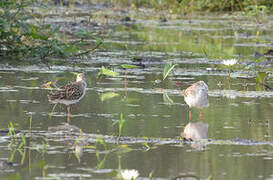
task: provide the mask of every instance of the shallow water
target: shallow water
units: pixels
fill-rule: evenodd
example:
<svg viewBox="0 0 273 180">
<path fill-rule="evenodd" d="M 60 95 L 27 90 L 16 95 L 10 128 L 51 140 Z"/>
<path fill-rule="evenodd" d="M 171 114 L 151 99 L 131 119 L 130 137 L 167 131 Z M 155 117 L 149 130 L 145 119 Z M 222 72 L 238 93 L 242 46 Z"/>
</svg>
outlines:
<svg viewBox="0 0 273 180">
<path fill-rule="evenodd" d="M 273 179 L 273 156 L 272 152 L 273 140 L 272 102 L 273 91 L 266 91 L 265 87 L 256 84 L 252 73 L 239 67 L 245 67 L 244 62 L 252 60 L 254 52 L 264 52 L 272 46 L 272 31 L 268 30 L 273 26 L 270 20 L 263 26 L 257 26 L 252 22 L 240 24 L 244 29 L 238 26 L 239 20 L 214 16 L 196 17 L 190 20 L 169 20 L 166 24 L 152 19 L 136 19 L 136 22 L 123 23 L 113 18 L 108 20 L 107 25 L 112 32 L 104 39 L 104 49 L 95 52 L 85 59 L 72 59 L 62 66 L 52 65 L 50 69 L 43 65 L 19 66 L 0 64 L 0 129 L 7 129 L 11 121 L 15 129 L 22 131 L 13 138 L 4 131 L 0 137 L 0 161 L 1 179 L 15 179 L 19 177 L 23 179 L 104 179 L 115 178 L 119 169 L 137 169 L 141 178 L 149 178 L 150 173 L 156 179 L 207 179 L 211 177 L 215 179 Z M 203 121 L 208 127 L 208 140 L 193 142 L 183 141 L 180 136 L 189 121 L 188 108 L 180 91 L 198 80 L 204 80 L 209 85 L 209 107 L 203 109 L 200 121 L 200 109 L 193 109 L 192 123 Z M 78 103 L 72 106 L 72 114 L 70 118 L 70 125 L 65 125 L 68 118 L 65 105 L 59 105 L 52 111 L 54 104 L 48 103 L 47 94 L 52 90 L 42 86 L 47 82 L 59 79 L 57 86 L 75 80 L 70 71 L 84 72 L 88 86 L 85 97 Z M 227 69 L 221 64 L 221 60 L 204 56 L 200 48 L 206 47 L 208 52 L 217 54 L 223 52 L 234 58 L 241 57 L 239 64 L 235 65 L 229 82 Z M 101 65 L 107 65 L 121 74 L 116 77 L 96 78 Z M 119 65 L 132 62 L 132 58 L 141 57 L 145 68 L 123 70 Z M 178 64 L 171 75 L 163 82 L 162 75 L 164 64 L 170 62 Z M 122 112 L 125 120 L 121 138 L 118 145 L 118 121 Z M 16 150 L 24 133 L 26 138 L 26 144 L 24 148 Z M 272 87 L 272 75 L 269 75 L 268 84 Z M 263 69 L 273 69 L 270 64 Z M 62 23 L 61 19 L 50 19 Z M 13 164 L 6 164 L 9 159 Z M 214 52 L 210 50 L 219 46 Z"/>
</svg>

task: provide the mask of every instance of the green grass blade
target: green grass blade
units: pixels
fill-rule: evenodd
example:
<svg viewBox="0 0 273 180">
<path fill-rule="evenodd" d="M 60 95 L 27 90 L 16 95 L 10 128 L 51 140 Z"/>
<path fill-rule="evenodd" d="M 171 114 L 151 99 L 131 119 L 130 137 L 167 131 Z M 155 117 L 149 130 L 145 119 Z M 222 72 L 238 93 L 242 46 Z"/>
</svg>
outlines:
<svg viewBox="0 0 273 180">
<path fill-rule="evenodd" d="M 164 68 L 163 76 L 163 80 L 165 80 L 165 79 L 177 64 L 173 65 L 172 64 L 171 62 L 170 64 L 166 64 Z"/>
</svg>

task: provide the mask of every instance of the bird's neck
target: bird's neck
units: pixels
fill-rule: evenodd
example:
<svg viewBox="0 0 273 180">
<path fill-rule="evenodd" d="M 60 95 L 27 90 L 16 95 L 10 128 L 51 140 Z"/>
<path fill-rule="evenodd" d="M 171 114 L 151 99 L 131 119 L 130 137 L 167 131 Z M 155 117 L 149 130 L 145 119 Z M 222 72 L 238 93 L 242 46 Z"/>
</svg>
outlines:
<svg viewBox="0 0 273 180">
<path fill-rule="evenodd" d="M 79 81 L 82 82 L 85 89 L 87 87 L 87 83 L 83 80 Z"/>
</svg>

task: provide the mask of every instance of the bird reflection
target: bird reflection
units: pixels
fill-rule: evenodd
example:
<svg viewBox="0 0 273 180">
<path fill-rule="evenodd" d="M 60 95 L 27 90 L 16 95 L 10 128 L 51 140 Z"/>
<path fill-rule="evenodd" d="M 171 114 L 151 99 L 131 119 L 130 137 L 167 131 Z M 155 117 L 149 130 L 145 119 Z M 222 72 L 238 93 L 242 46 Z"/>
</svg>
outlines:
<svg viewBox="0 0 273 180">
<path fill-rule="evenodd" d="M 187 104 L 188 104 L 190 109 L 189 112 L 189 118 L 191 121 L 192 117 L 192 113 L 191 108 L 194 107 L 199 108 L 200 110 L 200 121 L 202 118 L 202 108 L 207 107 L 209 106 L 208 95 L 208 88 L 207 84 L 203 81 L 199 81 L 193 84 L 185 90 L 182 91 L 183 96 L 184 94 L 184 99 Z"/>
<path fill-rule="evenodd" d="M 60 142 L 65 145 L 69 147 L 72 147 L 76 157 L 80 162 L 80 157 L 82 157 L 84 149 L 83 147 L 87 146 L 88 144 L 88 138 L 84 136 L 82 130 L 78 127 L 73 125 L 67 124 L 69 123 L 64 123 L 64 124 L 56 126 L 48 127 L 48 129 L 49 133 L 53 133 L 60 132 L 60 136 L 56 136 L 54 137 L 55 139 L 58 138 L 58 142 Z"/>
<path fill-rule="evenodd" d="M 191 122 L 186 125 L 183 132 L 182 131 L 181 136 L 184 140 L 188 141 L 192 141 L 194 142 L 190 145 L 194 148 L 199 150 L 203 150 L 205 146 L 204 141 L 200 141 L 202 140 L 206 140 L 208 137 L 208 124 L 200 121 L 198 122 L 194 122 L 196 123 Z"/>
<path fill-rule="evenodd" d="M 77 80 L 59 88 L 59 89 L 57 92 L 49 94 L 48 97 L 49 102 L 65 104 L 67 107 L 67 121 L 69 124 L 71 117 L 71 105 L 76 103 L 78 102 L 84 97 L 87 85 L 85 81 L 85 78 L 83 73 L 79 73 L 78 75 L 77 73 Z"/>
</svg>

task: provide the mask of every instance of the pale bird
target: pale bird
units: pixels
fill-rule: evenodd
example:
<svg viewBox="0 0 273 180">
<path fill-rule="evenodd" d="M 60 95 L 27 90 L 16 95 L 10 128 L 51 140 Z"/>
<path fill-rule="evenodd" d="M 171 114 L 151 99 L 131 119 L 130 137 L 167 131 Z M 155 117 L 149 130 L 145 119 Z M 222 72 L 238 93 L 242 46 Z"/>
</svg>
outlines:
<svg viewBox="0 0 273 180">
<path fill-rule="evenodd" d="M 189 114 L 190 121 L 192 116 L 191 108 L 194 107 L 201 109 L 200 112 L 200 120 L 202 116 L 201 112 L 202 108 L 207 107 L 209 106 L 208 97 L 208 88 L 207 84 L 203 81 L 198 81 L 186 89 L 182 91 L 183 96 L 184 94 L 184 99 L 187 104 L 188 104 L 190 109 Z"/>
</svg>

